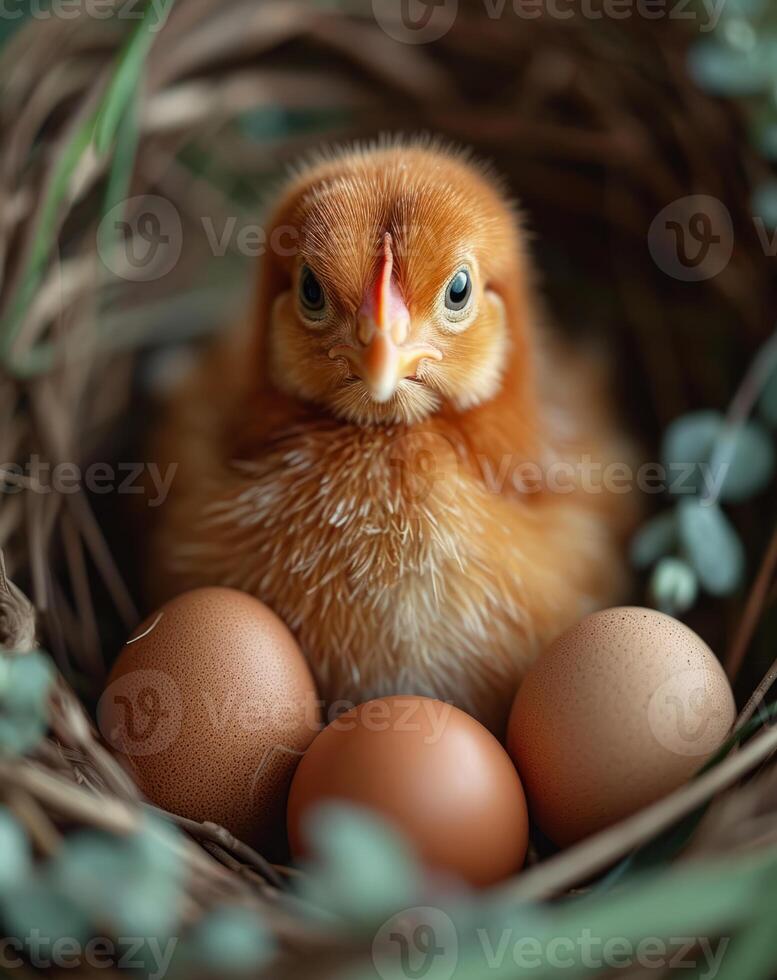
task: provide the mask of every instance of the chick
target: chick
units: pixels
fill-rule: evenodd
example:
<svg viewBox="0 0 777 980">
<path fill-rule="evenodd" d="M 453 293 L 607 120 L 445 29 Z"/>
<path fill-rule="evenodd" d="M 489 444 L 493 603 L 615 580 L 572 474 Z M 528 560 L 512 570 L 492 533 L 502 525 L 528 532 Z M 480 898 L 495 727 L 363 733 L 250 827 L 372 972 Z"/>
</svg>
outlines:
<svg viewBox="0 0 777 980">
<path fill-rule="evenodd" d="M 451 701 L 500 733 L 524 671 L 547 643 L 588 611 L 620 600 L 627 585 L 620 544 L 634 511 L 634 494 L 609 491 L 589 477 L 606 463 L 630 458 L 603 394 L 605 383 L 596 368 L 542 331 L 523 230 L 495 179 L 464 155 L 430 143 L 384 143 L 323 154 L 303 165 L 283 187 L 270 220 L 254 310 L 205 355 L 171 400 L 156 455 L 180 467 L 154 539 L 157 599 L 196 585 L 221 584 L 248 591 L 270 605 L 297 635 L 327 703 L 357 703 L 378 695 L 413 692 Z"/>
</svg>

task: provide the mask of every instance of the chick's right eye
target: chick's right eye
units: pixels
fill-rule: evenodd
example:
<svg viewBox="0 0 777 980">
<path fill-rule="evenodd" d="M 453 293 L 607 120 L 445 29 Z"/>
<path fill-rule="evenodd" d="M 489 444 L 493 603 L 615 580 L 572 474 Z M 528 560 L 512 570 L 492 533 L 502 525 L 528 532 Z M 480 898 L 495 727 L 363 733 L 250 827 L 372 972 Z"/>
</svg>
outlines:
<svg viewBox="0 0 777 980">
<path fill-rule="evenodd" d="M 315 317 L 322 314 L 326 305 L 326 297 L 322 286 L 312 270 L 308 266 L 303 266 L 300 275 L 299 290 L 300 302 L 305 312 L 311 314 Z"/>
</svg>

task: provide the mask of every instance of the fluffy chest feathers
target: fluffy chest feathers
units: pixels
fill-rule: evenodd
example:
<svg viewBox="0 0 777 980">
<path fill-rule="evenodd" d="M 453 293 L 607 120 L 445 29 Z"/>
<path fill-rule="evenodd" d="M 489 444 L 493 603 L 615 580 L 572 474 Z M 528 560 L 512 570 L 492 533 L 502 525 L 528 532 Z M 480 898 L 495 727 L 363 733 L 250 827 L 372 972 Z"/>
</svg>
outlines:
<svg viewBox="0 0 777 980">
<path fill-rule="evenodd" d="M 296 634 L 312 665 L 325 700 L 359 702 L 374 695 L 410 691 L 450 699 L 498 729 L 521 676 L 543 642 L 597 602 L 601 585 L 591 579 L 590 566 L 611 543 L 598 522 L 585 508 L 526 501 L 494 493 L 462 460 L 454 445 L 439 429 L 359 428 L 328 421 L 291 428 L 274 437 L 258 459 L 217 467 L 202 446 L 194 447 L 187 475 L 177 481 L 179 493 L 171 502 L 161 552 L 179 588 L 218 583 L 251 592 L 274 608 Z"/>
</svg>

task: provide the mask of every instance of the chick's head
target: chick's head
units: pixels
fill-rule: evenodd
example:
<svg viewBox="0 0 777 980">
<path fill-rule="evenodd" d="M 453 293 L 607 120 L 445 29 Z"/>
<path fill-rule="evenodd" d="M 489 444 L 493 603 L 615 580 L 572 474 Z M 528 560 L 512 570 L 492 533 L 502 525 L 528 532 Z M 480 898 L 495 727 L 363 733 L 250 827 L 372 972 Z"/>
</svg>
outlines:
<svg viewBox="0 0 777 980">
<path fill-rule="evenodd" d="M 508 383 L 521 385 L 526 356 L 529 293 L 520 233 L 513 210 L 484 172 L 463 157 L 435 147 L 389 145 L 338 153 L 307 165 L 287 184 L 271 222 L 259 293 L 258 321 L 261 359 L 267 382 L 291 397 L 315 404 L 339 418 L 360 425 L 420 422 L 443 408 L 461 413 L 492 400 Z"/>
</svg>

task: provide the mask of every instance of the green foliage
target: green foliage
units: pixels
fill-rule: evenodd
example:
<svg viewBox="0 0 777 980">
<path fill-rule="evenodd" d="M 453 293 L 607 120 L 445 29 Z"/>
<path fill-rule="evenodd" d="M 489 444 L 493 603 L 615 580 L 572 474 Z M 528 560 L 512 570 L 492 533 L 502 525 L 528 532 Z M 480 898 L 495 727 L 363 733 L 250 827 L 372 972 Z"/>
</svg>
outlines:
<svg viewBox="0 0 777 980">
<path fill-rule="evenodd" d="M 30 849 L 28 840 L 24 831 L 12 814 L 6 807 L 0 807 L 0 895 L 24 881 L 30 870 Z"/>
<path fill-rule="evenodd" d="M 632 542 L 630 553 L 632 563 L 635 568 L 642 570 L 649 568 L 656 562 L 674 550 L 677 540 L 677 524 L 675 510 L 669 510 L 655 516 L 639 529 Z"/>
<path fill-rule="evenodd" d="M 124 114 L 139 88 L 143 66 L 156 34 L 164 25 L 174 0 L 149 0 L 143 14 L 119 53 L 110 84 L 94 120 L 93 138 L 96 151 L 101 154 L 108 151 Z"/>
<path fill-rule="evenodd" d="M 689 71 L 700 86 L 715 94 L 742 100 L 750 116 L 753 141 L 768 158 L 777 159 L 777 22 L 773 0 L 727 0 L 719 7 L 719 19 L 713 35 L 700 38 L 689 53 Z M 777 194 L 772 183 L 756 191 L 753 211 L 772 227 L 777 227 Z M 699 0 L 696 6 L 707 15 L 706 6 Z"/>
<path fill-rule="evenodd" d="M 30 750 L 40 741 L 47 729 L 48 699 L 54 680 L 53 666 L 47 655 L 38 650 L 21 654 L 0 652 L 0 752 L 11 755 L 22 754 Z"/>
<path fill-rule="evenodd" d="M 6 935 L 21 937 L 37 934 L 52 942 L 60 938 L 71 938 L 81 942 L 86 941 L 90 934 L 90 924 L 81 907 L 73 901 L 73 896 L 61 890 L 51 879 L 46 869 L 42 869 L 0 896 L 0 914 Z"/>
<path fill-rule="evenodd" d="M 736 409 L 729 418 L 716 411 L 696 411 L 677 418 L 668 426 L 662 441 L 661 453 L 669 491 L 677 501 L 673 509 L 653 517 L 636 533 L 631 546 L 631 562 L 638 570 L 652 569 L 649 587 L 650 601 L 662 610 L 678 616 L 694 604 L 699 588 L 714 596 L 729 596 L 742 585 L 746 564 L 744 547 L 736 530 L 721 508 L 722 503 L 740 504 L 765 491 L 773 481 L 777 463 L 773 435 L 762 421 L 749 418 L 757 402 L 765 422 L 777 426 L 777 333 L 761 347 L 735 397 Z"/>
<path fill-rule="evenodd" d="M 116 937 L 167 938 L 180 920 L 184 867 L 176 850 L 177 830 L 155 818 L 147 819 L 136 834 L 120 836 L 89 830 L 79 831 L 65 838 L 62 849 L 54 857 L 32 869 L 29 862 L 29 847 L 21 830 L 4 810 L 0 810 L 0 913 L 5 934 L 23 937 L 36 933 L 51 941 L 64 937 L 83 942 L 96 932 L 105 935 L 106 929 Z M 11 879 L 13 860 L 17 864 Z"/>
<path fill-rule="evenodd" d="M 124 838 L 94 831 L 82 831 L 69 838 L 67 846 L 52 864 L 48 872 L 55 889 L 71 896 L 86 918 L 92 921 L 108 921 L 119 935 L 167 937 L 178 919 L 183 869 L 165 840 L 171 831 L 151 819 L 138 834 Z"/>
<path fill-rule="evenodd" d="M 413 904 L 420 882 L 419 872 L 404 840 L 375 816 L 363 810 L 342 804 L 322 804 L 312 812 L 305 828 L 315 858 L 305 870 L 309 873 L 300 880 L 299 895 L 322 913 L 367 927 L 372 927 L 400 909 Z"/>
<path fill-rule="evenodd" d="M 136 25 L 118 56 L 113 76 L 106 93 L 94 114 L 72 133 L 68 142 L 58 157 L 51 180 L 47 188 L 36 233 L 20 285 L 12 299 L 9 311 L 0 325 L 0 357 L 8 370 L 21 375 L 40 369 L 41 351 L 35 351 L 29 364 L 17 364 L 13 357 L 13 347 L 25 314 L 39 287 L 55 242 L 60 211 L 68 195 L 73 177 L 86 152 L 93 146 L 100 153 L 107 152 L 126 115 L 132 112 L 132 103 L 141 82 L 143 64 L 153 41 L 167 16 L 174 0 L 150 0 L 145 9 L 143 17 Z M 115 194 L 123 181 L 128 182 L 132 159 L 126 156 L 128 151 L 134 156 L 134 115 L 121 135 L 124 142 L 121 154 L 116 154 L 114 160 L 115 172 L 109 183 L 109 194 Z M 44 355 L 41 365 L 48 366 Z"/>
<path fill-rule="evenodd" d="M 678 482 L 679 492 L 687 493 L 690 486 L 698 492 L 715 488 L 718 499 L 730 502 L 742 502 L 764 490 L 769 484 L 775 471 L 775 450 L 769 434 L 759 422 L 750 421 L 730 434 L 726 431 L 724 416 L 713 411 L 699 411 L 682 416 L 669 425 L 664 436 L 662 454 L 664 464 L 671 473 L 675 467 L 693 467 L 692 473 Z M 715 454 L 719 446 L 721 451 L 720 458 Z"/>
<path fill-rule="evenodd" d="M 688 498 L 680 501 L 678 508 L 678 522 L 679 536 L 682 548 L 705 590 L 716 596 L 729 595 L 738 588 L 742 581 L 745 565 L 744 549 L 738 535 L 717 504 L 703 501 L 698 498 Z"/>
<path fill-rule="evenodd" d="M 263 965 L 275 952 L 274 942 L 264 924 L 257 918 L 255 913 L 243 907 L 229 906 L 219 906 L 210 912 L 196 928 L 186 944 L 182 957 L 188 962 L 201 969 L 218 971 L 219 975 L 234 973 L 248 973 Z"/>
<path fill-rule="evenodd" d="M 671 615 L 680 615 L 692 607 L 695 603 L 698 591 L 698 578 L 693 568 L 680 558 L 664 557 L 657 564 L 651 577 L 649 591 L 652 601 L 659 610 Z"/>
</svg>

